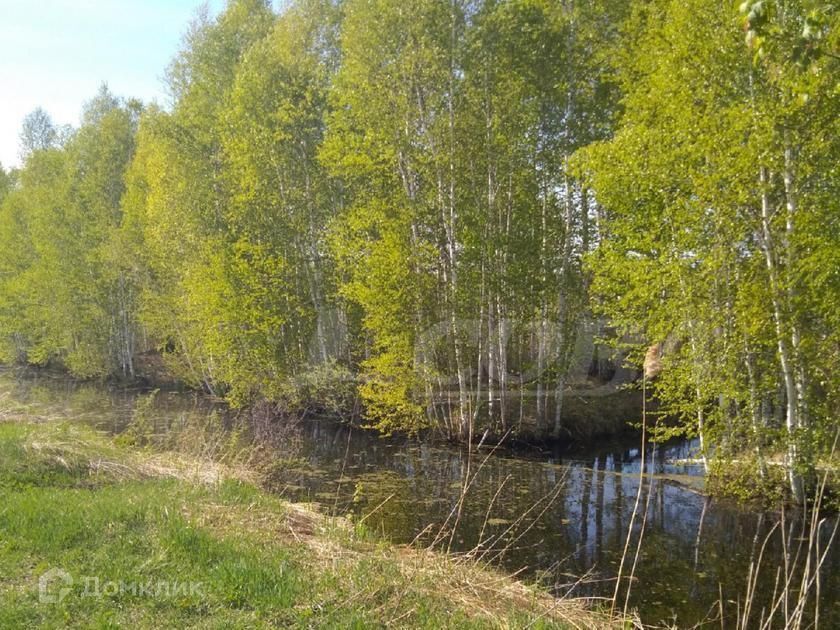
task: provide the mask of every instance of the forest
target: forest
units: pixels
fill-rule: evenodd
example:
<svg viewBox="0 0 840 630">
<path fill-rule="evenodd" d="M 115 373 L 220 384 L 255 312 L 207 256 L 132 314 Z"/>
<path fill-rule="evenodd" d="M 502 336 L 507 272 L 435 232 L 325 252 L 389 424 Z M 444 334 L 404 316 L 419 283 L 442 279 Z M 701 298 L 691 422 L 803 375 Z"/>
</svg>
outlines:
<svg viewBox="0 0 840 630">
<path fill-rule="evenodd" d="M 149 104 L 102 89 L 86 105 L 77 128 L 58 127 L 41 108 L 27 116 L 21 134 L 21 167 L 0 171 L 0 362 L 58 366 L 83 379 L 173 379 L 241 407 L 267 402 L 280 413 L 303 408 L 358 417 L 384 433 L 431 431 L 460 442 L 530 429 L 547 439 L 564 436 L 569 388 L 581 379 L 606 383 L 603 371 L 625 363 L 641 370 L 654 437 L 698 436 L 704 465 L 737 460 L 760 478 L 782 468 L 788 493 L 801 501 L 819 469 L 834 465 L 840 402 L 840 6 L 821 0 L 532 0 L 292 0 L 277 11 L 268 0 L 230 0 L 219 15 L 199 14 L 165 73 L 171 103 Z M 615 365 L 595 355 L 591 349 L 608 347 Z"/>
</svg>

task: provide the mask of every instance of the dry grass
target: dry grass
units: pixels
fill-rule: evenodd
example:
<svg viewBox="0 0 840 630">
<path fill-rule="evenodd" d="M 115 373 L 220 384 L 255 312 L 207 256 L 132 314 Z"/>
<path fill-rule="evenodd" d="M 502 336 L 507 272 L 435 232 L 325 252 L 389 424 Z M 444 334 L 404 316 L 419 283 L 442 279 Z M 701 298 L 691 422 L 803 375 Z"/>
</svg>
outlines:
<svg viewBox="0 0 840 630">
<path fill-rule="evenodd" d="M 463 556 L 446 555 L 429 549 L 385 544 L 358 533 L 352 522 L 339 517 L 328 516 L 303 505 L 286 503 L 281 506 L 252 503 L 240 511 L 232 511 L 227 505 L 205 504 L 191 506 L 186 515 L 190 521 L 223 535 L 233 532 L 266 540 L 294 543 L 306 547 L 308 563 L 342 575 L 352 575 L 362 571 L 362 565 L 372 561 L 391 564 L 398 572 L 388 578 L 396 583 L 383 602 L 381 584 L 363 585 L 345 598 L 357 605 L 367 599 L 374 601 L 385 619 L 400 611 L 405 615 L 400 621 L 410 625 L 411 612 L 403 609 L 403 596 L 409 591 L 419 598 L 445 598 L 472 617 L 500 628 L 511 627 L 507 620 L 512 609 L 527 612 L 531 622 L 543 621 L 547 625 L 576 628 L 622 628 L 639 626 L 631 620 L 627 623 L 611 622 L 607 614 L 593 611 L 585 600 L 556 598 L 507 574 Z"/>
<path fill-rule="evenodd" d="M 290 503 L 255 490 L 253 498 L 233 506 L 210 491 L 202 500 L 182 503 L 183 519 L 224 539 L 245 537 L 270 550 L 276 546 L 297 548 L 295 556 L 314 575 L 363 576 L 346 580 L 336 592 L 325 591 L 318 606 L 336 609 L 350 608 L 365 610 L 392 627 L 409 627 L 418 622 L 431 601 L 481 625 L 498 628 L 539 626 L 582 628 L 632 627 L 637 624 L 611 621 L 607 615 L 591 610 L 585 600 L 558 599 L 470 557 L 448 555 L 427 549 L 387 544 L 371 537 L 363 527 L 343 518 L 325 515 L 306 505 Z M 58 467 L 96 485 L 155 479 L 166 479 L 213 488 L 233 479 L 253 487 L 259 480 L 259 471 L 177 453 L 157 453 L 117 445 L 107 436 L 70 423 L 30 423 L 21 444 L 28 464 L 36 468 Z"/>
<path fill-rule="evenodd" d="M 57 465 L 67 470 L 86 468 L 92 480 L 110 480 L 117 481 L 140 480 L 152 478 L 168 478 L 202 484 L 217 484 L 226 479 L 237 479 L 248 482 L 255 482 L 258 476 L 256 472 L 247 468 L 228 465 L 206 458 L 199 459 L 171 452 L 155 453 L 117 447 L 105 434 L 98 434 L 86 428 L 64 423 L 44 423 L 23 442 L 23 447 L 31 461 Z"/>
</svg>

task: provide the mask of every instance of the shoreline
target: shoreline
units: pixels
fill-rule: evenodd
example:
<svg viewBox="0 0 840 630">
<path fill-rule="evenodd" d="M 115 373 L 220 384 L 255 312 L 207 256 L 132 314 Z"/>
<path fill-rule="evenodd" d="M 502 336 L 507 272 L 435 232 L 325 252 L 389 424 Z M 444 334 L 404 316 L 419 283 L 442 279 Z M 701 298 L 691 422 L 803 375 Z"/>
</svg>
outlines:
<svg viewBox="0 0 840 630">
<path fill-rule="evenodd" d="M 260 491 L 253 472 L 171 453 L 157 453 L 122 445 L 94 430 L 64 420 L 34 423 L 8 416 L 0 424 L 0 448 L 5 453 L 0 468 L 0 492 L 6 505 L 25 504 L 12 521 L 0 517 L 7 552 L 0 552 L 5 577 L 0 580 L 0 591 L 7 603 L 0 622 L 54 623 L 59 619 L 95 621 L 105 615 L 124 622 L 151 619 L 151 614 L 182 625 L 241 623 L 270 626 L 353 622 L 434 627 L 469 625 L 477 627 L 523 626 L 537 622 L 544 627 L 619 627 L 581 600 L 557 600 L 545 591 L 463 557 L 386 543 L 357 523 L 324 514 L 302 504 L 290 503 Z M 138 580 L 187 582 L 209 575 L 199 593 L 174 599 L 142 598 L 134 591 L 93 598 L 78 592 L 78 579 L 67 597 L 54 604 L 40 604 L 32 566 L 45 570 L 56 566 L 73 575 L 99 575 L 101 584 L 133 584 Z M 334 587 L 344 595 L 327 606 L 322 601 Z M 29 550 L 27 541 L 42 540 Z M 188 570 L 177 564 L 200 565 Z M 96 530 L 107 522 L 108 532 Z"/>
</svg>

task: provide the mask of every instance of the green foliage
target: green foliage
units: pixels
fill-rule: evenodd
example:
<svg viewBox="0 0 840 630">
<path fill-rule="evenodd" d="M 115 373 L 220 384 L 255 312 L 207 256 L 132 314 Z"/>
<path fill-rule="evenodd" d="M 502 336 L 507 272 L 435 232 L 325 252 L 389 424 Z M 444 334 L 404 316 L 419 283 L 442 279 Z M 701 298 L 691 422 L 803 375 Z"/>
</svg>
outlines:
<svg viewBox="0 0 840 630">
<path fill-rule="evenodd" d="M 166 75 L 174 98 L 170 111 L 116 98 L 104 89 L 86 106 L 79 129 L 59 134 L 43 111 L 27 119 L 24 166 L 11 175 L 0 169 L 0 360 L 60 365 L 83 377 L 137 376 L 137 365 L 163 364 L 169 376 L 241 406 L 266 401 L 287 413 L 363 411 L 367 423 L 386 432 L 433 427 L 462 440 L 485 428 L 565 435 L 564 391 L 587 381 L 588 365 L 576 365 L 580 343 L 601 329 L 638 364 L 651 344 L 660 344 L 662 371 L 649 385 L 660 403 L 660 436 L 699 435 L 708 455 L 786 451 L 792 487 L 824 456 L 834 439 L 840 404 L 840 318 L 838 144 L 840 11 L 821 0 L 752 0 L 725 10 L 715 0 L 590 2 L 463 0 L 296 0 L 276 12 L 266 0 L 233 0 L 216 16 L 200 13 Z"/>
<path fill-rule="evenodd" d="M 0 163 L 0 203 L 1 205 L 4 199 L 13 189 L 15 184 L 16 174 L 14 170 L 6 171 Z"/>
<path fill-rule="evenodd" d="M 157 427 L 154 406 L 155 401 L 160 391 L 156 389 L 139 398 L 132 412 L 131 419 L 125 429 L 117 438 L 119 445 L 146 446 L 151 444 L 155 437 Z"/>
<path fill-rule="evenodd" d="M 780 466 L 767 464 L 754 458 L 748 458 L 732 461 L 721 459 L 715 461 L 711 467 L 706 482 L 706 491 L 717 497 L 728 497 L 743 503 L 757 504 L 767 509 L 775 509 L 782 505 L 788 497 L 789 489 L 784 468 Z"/>
<path fill-rule="evenodd" d="M 575 342 L 574 333 L 585 312 L 585 284 L 579 258 L 597 240 L 588 223 L 591 210 L 585 191 L 570 176 L 565 161 L 574 149 L 607 132 L 615 100 L 608 80 L 591 80 L 607 65 L 603 56 L 592 49 L 590 37 L 611 19 L 619 20 L 625 4 L 565 8 L 553 3 L 421 2 L 410 5 L 384 0 L 375 3 L 347 2 L 342 27 L 342 62 L 331 92 L 333 107 L 320 157 L 348 187 L 350 206 L 331 223 L 330 245 L 338 267 L 341 295 L 359 307 L 370 342 L 360 391 L 373 424 L 389 431 L 400 427 L 414 430 L 433 419 L 451 434 L 464 437 L 483 403 L 478 392 L 483 386 L 492 400 L 509 395 L 500 367 L 468 384 L 464 373 L 514 361 L 506 344 L 498 347 L 503 325 L 516 322 L 511 349 L 520 356 L 519 372 L 526 372 L 528 361 L 538 362 L 538 424 L 549 422 L 545 404 L 549 384 L 562 388 Z M 530 328 L 534 318 L 540 318 L 539 358 L 532 356 Z M 434 352 L 419 349 L 434 335 Z M 548 327 L 560 331 L 549 339 Z M 501 381 L 502 395 L 492 394 Z M 550 358 L 544 346 L 556 347 Z"/>
<path fill-rule="evenodd" d="M 59 148 L 34 148 L 19 175 L 19 185 L 5 198 L 0 211 L 0 236 L 5 242 L 2 253 L 3 289 L 0 293 L 0 327 L 3 331 L 2 356 L 7 360 L 23 357 L 34 363 L 59 362 L 81 377 L 132 372 L 131 361 L 135 337 L 133 292 L 124 265 L 120 240 L 121 220 L 120 203 L 123 190 L 123 174 L 133 153 L 137 110 L 135 104 L 119 102 L 104 88 L 86 107 L 81 127 Z"/>
<path fill-rule="evenodd" d="M 786 449 L 794 495 L 799 474 L 811 468 L 827 442 L 816 435 L 837 432 L 832 411 L 839 401 L 820 384 L 828 364 L 837 359 L 830 339 L 834 325 L 821 304 L 837 303 L 836 287 L 816 286 L 837 243 L 833 221 L 823 211 L 836 206 L 834 166 L 840 146 L 825 133 L 837 124 L 836 57 L 815 47 L 807 61 L 798 51 L 802 30 L 812 23 L 812 8 L 825 19 L 814 41 L 836 29 L 837 12 L 799 2 L 746 2 L 741 8 L 754 58 L 742 41 L 738 14 L 721 12 L 718 3 L 698 0 L 687 3 L 653 2 L 635 7 L 619 68 L 624 94 L 624 114 L 614 138 L 579 151 L 576 165 L 588 178 L 605 211 L 607 238 L 590 260 L 599 308 L 620 331 L 642 343 L 670 342 L 661 374 L 652 385 L 666 413 L 681 418 L 684 431 L 703 437 L 707 452 L 723 457 L 745 457 L 755 449 L 764 454 Z"/>
<path fill-rule="evenodd" d="M 242 406 L 263 399 L 311 408 L 311 386 L 329 371 L 358 373 L 358 391 L 348 396 L 343 375 L 339 393 L 321 405 L 329 410 L 360 395 L 368 422 L 384 430 L 418 430 L 431 425 L 465 438 L 486 404 L 501 407 L 487 412 L 488 423 L 509 423 L 504 400 L 516 390 L 509 374 L 538 373 L 523 387 L 538 388 L 537 424 L 548 429 L 550 391 L 562 392 L 579 326 L 586 316 L 586 283 L 580 259 L 597 241 L 591 198 L 567 168 L 572 151 L 609 132 L 617 101 L 616 83 L 604 75 L 627 3 L 561 6 L 548 2 L 425 1 L 419 3 L 300 0 L 275 14 L 267 1 L 241 0 L 229 3 L 217 17 L 200 13 L 166 75 L 175 101 L 170 112 L 117 100 L 105 90 L 86 108 L 82 124 L 65 143 L 34 142 L 19 186 L 4 204 L 0 235 L 8 245 L 0 308 L 3 358 L 60 363 L 79 376 L 134 375 L 138 355 L 158 351 L 171 376 Z M 43 308 L 48 294 L 56 308 Z"/>
<path fill-rule="evenodd" d="M 335 202 L 314 155 L 322 132 L 334 9 L 330 3 L 309 2 L 290 8 L 277 18 L 264 3 L 240 2 L 231 4 L 216 20 L 204 20 L 193 29 L 188 45 L 171 68 L 171 83 L 179 99 L 173 113 L 151 112 L 141 125 L 138 154 L 129 176 L 126 210 L 145 244 L 147 267 L 141 316 L 176 376 L 240 405 L 262 398 L 279 399 L 285 395 L 289 381 L 307 365 L 328 360 L 324 328 L 331 314 L 329 277 L 324 268 L 321 230 Z"/>
</svg>

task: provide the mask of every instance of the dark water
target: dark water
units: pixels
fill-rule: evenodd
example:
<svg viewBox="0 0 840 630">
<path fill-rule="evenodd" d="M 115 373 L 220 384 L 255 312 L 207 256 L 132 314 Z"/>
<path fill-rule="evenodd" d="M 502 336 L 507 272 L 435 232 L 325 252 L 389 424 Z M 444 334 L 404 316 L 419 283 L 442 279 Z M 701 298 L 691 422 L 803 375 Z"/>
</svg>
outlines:
<svg viewBox="0 0 840 630">
<path fill-rule="evenodd" d="M 639 486 L 640 456 L 638 445 L 616 444 L 547 453 L 497 451 L 490 456 L 488 447 L 470 455 L 464 449 L 392 439 L 326 421 L 307 421 L 286 435 L 295 445 L 293 459 L 279 463 L 270 483 L 275 491 L 291 499 L 319 503 L 325 511 L 345 514 L 397 543 L 431 544 L 498 563 L 507 570 L 540 580 L 559 593 L 597 597 L 611 597 Z M 743 602 L 751 562 L 756 560 L 768 531 L 777 526 L 763 553 L 757 588 L 755 621 L 772 594 L 778 568 L 784 566 L 780 514 L 751 511 L 703 497 L 698 467 L 677 463 L 693 455 L 694 444 L 683 442 L 649 449 L 641 497 L 641 513 L 647 508 L 646 526 L 630 602 L 646 623 L 675 622 L 681 627 L 705 622 L 720 628 L 718 600 L 723 593 L 725 626 L 733 626 L 739 602 Z M 24 404 L 32 414 L 71 415 L 108 431 L 119 431 L 132 418 L 139 392 L 110 391 L 53 377 L 24 378 L 0 372 L 0 409 Z M 210 413 L 213 406 L 192 394 L 160 393 L 151 408 L 160 431 Z M 834 545 L 821 572 L 820 625 L 827 628 L 840 627 L 840 555 Z M 790 544 L 788 562 L 793 565 L 802 520 L 788 513 L 783 525 Z M 643 520 L 640 515 L 634 524 L 630 558 Z M 822 529 L 825 545 L 834 523 L 827 520 Z M 806 617 L 812 617 L 816 603 L 812 595 Z M 469 487 L 459 511 L 465 480 Z"/>
</svg>

